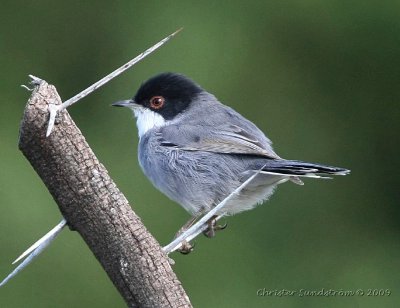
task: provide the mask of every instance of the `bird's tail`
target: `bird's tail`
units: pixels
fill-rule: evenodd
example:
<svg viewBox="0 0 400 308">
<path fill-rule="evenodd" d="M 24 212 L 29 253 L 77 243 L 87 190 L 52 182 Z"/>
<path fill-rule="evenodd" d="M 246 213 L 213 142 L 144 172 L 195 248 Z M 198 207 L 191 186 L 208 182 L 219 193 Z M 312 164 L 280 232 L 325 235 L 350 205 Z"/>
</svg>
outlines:
<svg viewBox="0 0 400 308">
<path fill-rule="evenodd" d="M 325 175 L 346 175 L 350 173 L 350 170 L 344 168 L 324 165 L 315 163 L 310 163 L 301 161 L 280 159 L 278 160 L 272 160 L 266 165 L 264 167 L 261 172 L 264 173 L 284 175 L 290 176 L 295 183 L 297 177 L 327 178 L 330 178 Z M 299 179 L 299 185 L 301 182 Z"/>
</svg>

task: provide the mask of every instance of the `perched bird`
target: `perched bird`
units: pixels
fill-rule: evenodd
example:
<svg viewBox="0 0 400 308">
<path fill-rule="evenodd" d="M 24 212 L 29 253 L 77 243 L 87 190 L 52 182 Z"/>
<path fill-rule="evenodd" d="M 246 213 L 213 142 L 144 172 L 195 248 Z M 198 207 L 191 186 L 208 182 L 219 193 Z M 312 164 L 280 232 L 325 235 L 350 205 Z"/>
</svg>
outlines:
<svg viewBox="0 0 400 308">
<path fill-rule="evenodd" d="M 112 105 L 131 108 L 137 120 L 139 139 L 138 156 L 140 165 L 144 173 L 157 188 L 171 199 L 178 203 L 193 216 L 187 225 L 189 225 L 197 218 L 211 209 L 256 172 L 260 172 L 241 192 L 228 203 L 218 215 L 231 215 L 251 209 L 269 199 L 277 185 L 289 181 L 299 184 L 303 184 L 299 177 L 319 178 L 323 175 L 345 175 L 349 173 L 347 169 L 319 164 L 283 159 L 274 152 L 271 142 L 257 126 L 229 107 L 223 104 L 213 95 L 185 76 L 175 73 L 162 73 L 143 83 L 132 99 L 117 102 Z M 213 236 L 215 230 L 221 228 L 211 221 L 206 235 Z"/>
</svg>

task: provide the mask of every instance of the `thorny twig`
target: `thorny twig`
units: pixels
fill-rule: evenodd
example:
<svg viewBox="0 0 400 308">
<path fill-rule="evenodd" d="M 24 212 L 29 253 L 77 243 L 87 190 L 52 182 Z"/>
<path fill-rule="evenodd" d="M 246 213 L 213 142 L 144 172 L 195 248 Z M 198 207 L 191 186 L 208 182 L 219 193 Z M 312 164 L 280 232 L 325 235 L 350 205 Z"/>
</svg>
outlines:
<svg viewBox="0 0 400 308">
<path fill-rule="evenodd" d="M 176 31 L 154 45 L 145 51 L 112 72 L 76 95 L 59 105 L 49 104 L 49 111 L 50 115 L 46 135 L 47 138 L 50 134 L 54 126 L 56 116 L 58 112 L 63 110 L 70 106 L 91 93 L 128 69 L 140 61 L 163 45 L 183 29 L 181 28 Z M 29 264 L 54 240 L 64 227 L 67 221 L 63 218 L 60 223 L 40 239 L 32 245 L 11 264 L 14 264 L 26 257 L 26 259 L 20 264 L 0 283 L 0 287 L 7 283 L 10 279 L 16 275 Z M 28 75 L 31 79 L 31 84 L 34 86 L 38 86 L 43 80 L 32 75 Z M 22 86 L 30 91 L 32 90 L 26 86 Z"/>
</svg>

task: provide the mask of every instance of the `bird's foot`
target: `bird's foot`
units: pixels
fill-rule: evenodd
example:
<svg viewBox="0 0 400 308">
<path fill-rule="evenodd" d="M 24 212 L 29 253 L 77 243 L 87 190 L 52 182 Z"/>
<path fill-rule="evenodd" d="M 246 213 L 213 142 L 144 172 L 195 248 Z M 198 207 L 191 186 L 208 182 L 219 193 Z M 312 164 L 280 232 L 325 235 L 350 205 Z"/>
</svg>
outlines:
<svg viewBox="0 0 400 308">
<path fill-rule="evenodd" d="M 219 216 L 215 215 L 208 220 L 207 225 L 208 223 L 208 227 L 203 233 L 204 235 L 210 238 L 214 237 L 216 231 L 224 230 L 227 226 L 227 222 L 223 225 L 218 225 L 217 222 L 216 218 Z"/>
<path fill-rule="evenodd" d="M 189 242 L 188 241 L 184 241 L 181 243 L 181 247 L 177 250 L 182 254 L 186 255 L 188 254 L 194 250 L 195 245 L 193 245 Z"/>
<path fill-rule="evenodd" d="M 178 250 L 181 253 L 186 255 L 193 251 L 194 247 L 195 246 L 185 240 L 182 243 L 180 248 L 176 250 Z M 177 233 L 176 232 L 175 239 L 180 236 L 180 235 L 191 227 L 196 221 L 198 217 L 194 216 L 196 217 L 193 217 L 183 226 L 181 228 Z"/>
</svg>

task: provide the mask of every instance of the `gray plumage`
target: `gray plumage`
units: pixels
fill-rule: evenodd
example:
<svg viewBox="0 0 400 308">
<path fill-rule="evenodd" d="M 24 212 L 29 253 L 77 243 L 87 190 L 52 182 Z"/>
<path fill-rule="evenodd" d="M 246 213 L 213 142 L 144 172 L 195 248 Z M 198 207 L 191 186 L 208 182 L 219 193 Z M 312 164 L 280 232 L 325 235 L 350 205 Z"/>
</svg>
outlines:
<svg viewBox="0 0 400 308">
<path fill-rule="evenodd" d="M 230 215 L 251 209 L 269 198 L 277 185 L 290 180 L 298 184 L 302 184 L 300 177 L 321 177 L 320 174 L 343 175 L 349 173 L 347 169 L 297 161 L 281 159 L 273 150 L 271 141 L 251 122 L 229 107 L 222 104 L 216 98 L 182 75 L 169 73 L 156 76 L 145 83 L 139 90 L 133 100 L 118 102 L 115 106 L 127 106 L 133 109 L 137 117 L 140 137 L 138 155 L 140 165 L 145 174 L 156 187 L 170 198 L 180 204 L 194 217 L 206 212 L 221 201 L 255 172 L 262 170 L 258 176 L 237 196 L 228 203 L 221 214 Z M 162 107 L 153 104 L 155 98 Z"/>
</svg>

